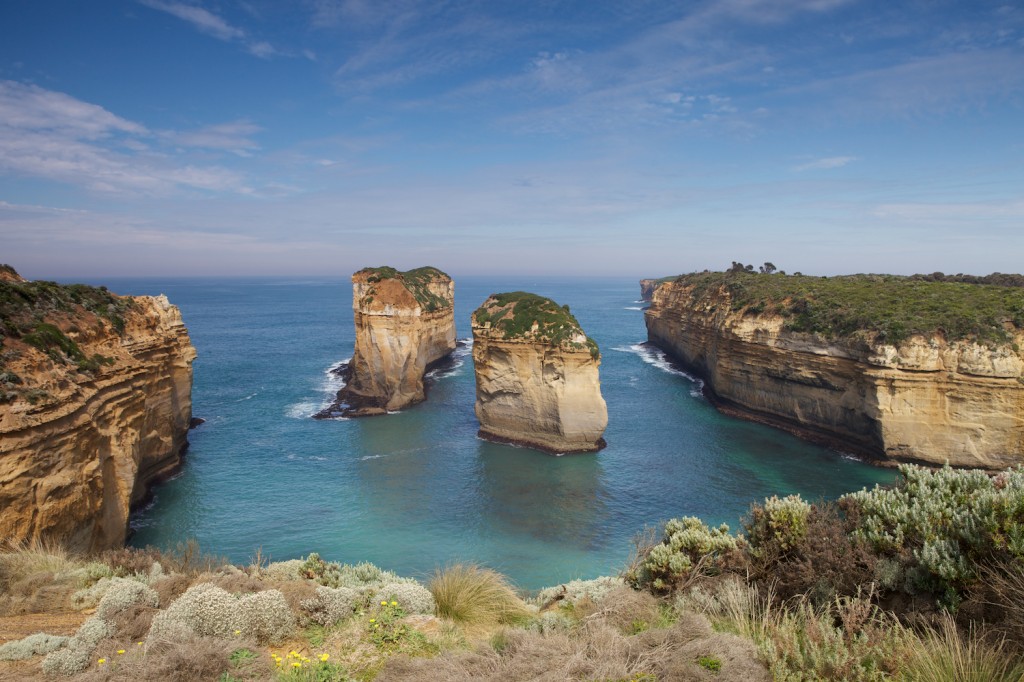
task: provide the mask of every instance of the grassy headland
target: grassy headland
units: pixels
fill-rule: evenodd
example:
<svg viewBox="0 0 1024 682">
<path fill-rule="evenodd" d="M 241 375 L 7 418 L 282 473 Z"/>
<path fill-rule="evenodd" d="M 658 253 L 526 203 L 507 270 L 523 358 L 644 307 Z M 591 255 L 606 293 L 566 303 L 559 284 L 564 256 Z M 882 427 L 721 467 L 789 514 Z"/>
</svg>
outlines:
<svg viewBox="0 0 1024 682">
<path fill-rule="evenodd" d="M 693 273 L 676 277 L 673 281 L 693 287 L 699 296 L 728 292 L 733 310 L 750 314 L 770 314 L 784 317 L 786 329 L 817 334 L 830 339 L 850 338 L 868 332 L 889 343 L 897 343 L 915 334 L 942 333 L 948 341 L 970 339 L 989 344 L 1006 343 L 1011 337 L 1007 324 L 1024 329 L 1024 287 L 968 282 L 962 277 L 951 282 L 945 277 L 859 274 L 845 276 L 823 277 L 734 271 Z M 985 282 L 989 278 L 974 278 Z"/>
<path fill-rule="evenodd" d="M 203 555 L 192 542 L 172 552 L 127 548 L 89 557 L 73 557 L 56 547 L 8 547 L 0 552 L 0 677 L 30 680 L 63 676 L 84 680 L 423 680 L 511 680 L 548 679 L 653 682 L 672 680 L 977 680 L 1019 682 L 1024 674 L 1024 469 L 1008 470 L 992 478 L 980 472 L 904 467 L 899 485 L 847 495 L 837 503 L 808 503 L 795 496 L 754 504 L 738 535 L 691 518 L 674 519 L 642 541 L 621 576 L 570 582 L 532 594 L 517 593 L 502 575 L 475 565 L 459 564 L 439 569 L 423 584 L 368 564 L 340 565 L 315 555 L 271 564 L 258 554 L 246 567 Z"/>
<path fill-rule="evenodd" d="M 587 336 L 567 305 L 561 307 L 551 299 L 527 292 L 518 291 L 491 295 L 472 315 L 473 323 L 481 327 L 490 322 L 491 329 L 501 332 L 504 339 L 528 336 L 559 346 L 565 345 L 576 350 L 588 348 L 595 359 L 601 357 L 597 343 Z M 575 342 L 574 337 L 586 337 L 585 343 Z M 537 329 L 532 331 L 536 323 Z"/>
<path fill-rule="evenodd" d="M 372 284 L 385 280 L 392 279 L 400 280 L 413 296 L 422 309 L 426 312 L 432 312 L 445 308 L 450 308 L 452 304 L 445 297 L 439 296 L 430 291 L 428 285 L 431 281 L 439 279 L 450 279 L 449 275 L 438 269 L 430 266 L 426 266 L 403 272 L 388 266 L 363 268 L 355 274 L 367 276 L 367 281 Z M 371 288 L 367 295 L 372 300 L 375 291 Z"/>
</svg>

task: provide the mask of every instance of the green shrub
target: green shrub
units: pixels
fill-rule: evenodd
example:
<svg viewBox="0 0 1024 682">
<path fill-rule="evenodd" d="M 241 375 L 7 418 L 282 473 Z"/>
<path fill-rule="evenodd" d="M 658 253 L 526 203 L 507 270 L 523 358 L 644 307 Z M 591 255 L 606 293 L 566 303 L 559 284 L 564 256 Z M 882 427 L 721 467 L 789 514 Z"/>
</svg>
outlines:
<svg viewBox="0 0 1024 682">
<path fill-rule="evenodd" d="M 502 332 L 503 338 L 515 338 L 530 335 L 534 338 L 544 340 L 556 346 L 566 346 L 575 350 L 588 349 L 595 360 L 601 356 L 597 344 L 584 333 L 579 323 L 566 306 L 560 306 L 551 299 L 526 292 L 518 291 L 508 293 L 492 294 L 472 315 L 472 325 L 483 327 L 489 324 L 491 329 Z"/>
<path fill-rule="evenodd" d="M 992 478 L 981 470 L 954 470 L 947 466 L 935 471 L 912 465 L 900 466 L 902 481 L 893 488 L 877 487 L 845 496 L 840 503 L 858 514 L 859 524 L 853 533 L 868 542 L 878 554 L 896 559 L 904 565 L 912 586 L 936 593 L 947 605 L 954 606 L 967 586 L 976 576 L 978 562 L 991 557 L 1004 557 L 1019 561 L 1024 559 L 1024 468 L 1011 469 Z"/>
<path fill-rule="evenodd" d="M 384 601 L 397 601 L 406 613 L 417 614 L 434 614 L 436 606 L 433 596 L 428 589 L 416 583 L 386 583 L 378 588 L 372 599 L 372 603 Z"/>
<path fill-rule="evenodd" d="M 798 495 L 791 495 L 781 499 L 775 496 L 766 499 L 763 505 L 754 505 L 745 526 L 751 554 L 756 557 L 769 551 L 773 554 L 784 554 L 798 548 L 804 541 L 807 534 L 808 520 L 812 507 Z"/>
<path fill-rule="evenodd" d="M 271 589 L 244 596 L 238 599 L 236 615 L 238 634 L 252 638 L 261 643 L 280 641 L 295 629 L 295 621 L 284 595 L 278 590 Z"/>
<path fill-rule="evenodd" d="M 716 528 L 710 528 L 696 517 L 683 517 L 666 522 L 663 540 L 650 549 L 637 568 L 626 575 L 627 582 L 637 587 L 644 587 L 659 592 L 667 592 L 675 589 L 694 575 L 714 575 L 725 569 L 738 551 L 745 547 L 745 541 L 730 534 L 728 525 L 723 524 Z"/>
<path fill-rule="evenodd" d="M 19 640 L 13 641 L 0 645 L 0 661 L 12 661 L 23 660 L 38 655 L 47 654 L 63 647 L 70 641 L 69 637 L 52 635 L 44 633 L 37 633 Z"/>
<path fill-rule="evenodd" d="M 302 601 L 300 606 L 309 616 L 311 621 L 321 626 L 328 627 L 351 616 L 363 600 L 360 592 L 352 588 L 343 587 L 339 588 L 331 588 L 322 586 L 317 588 L 315 597 Z"/>
<path fill-rule="evenodd" d="M 109 619 L 132 606 L 137 605 L 143 605 L 155 608 L 159 606 L 159 595 L 152 589 L 138 581 L 124 578 L 111 578 L 107 589 L 98 604 L 97 615 L 102 618 Z"/>
<path fill-rule="evenodd" d="M 192 634 L 215 637 L 231 637 L 237 627 L 237 616 L 238 600 L 225 590 L 207 583 L 202 583 L 191 587 L 181 596 L 154 617 L 148 638 L 152 640 L 165 640 L 176 641 L 184 634 Z"/>
<path fill-rule="evenodd" d="M 93 653 L 97 646 L 103 639 L 113 636 L 114 628 L 104 619 L 94 616 L 84 622 L 74 636 L 67 641 L 64 647 L 53 651 L 44 658 L 42 665 L 43 672 L 49 675 L 72 676 L 86 669 L 92 660 Z"/>
</svg>

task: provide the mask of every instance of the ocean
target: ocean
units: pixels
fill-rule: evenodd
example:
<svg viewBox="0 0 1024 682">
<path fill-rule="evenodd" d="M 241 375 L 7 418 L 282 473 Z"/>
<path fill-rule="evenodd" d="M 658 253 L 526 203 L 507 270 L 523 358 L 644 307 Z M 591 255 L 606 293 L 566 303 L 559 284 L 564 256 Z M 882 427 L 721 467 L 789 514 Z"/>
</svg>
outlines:
<svg viewBox="0 0 1024 682">
<path fill-rule="evenodd" d="M 660 351 L 643 345 L 646 334 L 636 278 L 461 277 L 455 274 L 457 337 L 469 340 L 469 314 L 493 292 L 524 290 L 548 296 L 570 308 L 602 351 L 601 386 L 609 410 L 608 447 L 598 453 L 558 457 L 477 439 L 471 348 L 459 348 L 454 366 L 430 375 L 427 402 L 395 414 L 362 419 L 317 421 L 310 416 L 327 404 L 341 385 L 330 370 L 352 356 L 354 338 L 349 278 L 120 280 L 98 282 L 121 294 L 165 294 L 180 308 L 199 356 L 194 365 L 193 414 L 207 421 L 189 433 L 190 447 L 180 473 L 156 488 L 151 502 L 132 516 L 132 545 L 169 547 L 193 537 L 205 551 L 245 564 L 258 554 L 275 561 L 300 557 L 315 551 L 328 560 L 350 563 L 368 561 L 404 575 L 426 579 L 436 567 L 471 560 L 498 570 L 525 590 L 618 572 L 626 563 L 636 534 L 676 516 L 691 515 L 735 529 L 752 502 L 793 493 L 815 500 L 894 480 L 896 474 L 764 426 L 720 415 L 701 395 L 699 383 L 671 365 Z"/>
</svg>

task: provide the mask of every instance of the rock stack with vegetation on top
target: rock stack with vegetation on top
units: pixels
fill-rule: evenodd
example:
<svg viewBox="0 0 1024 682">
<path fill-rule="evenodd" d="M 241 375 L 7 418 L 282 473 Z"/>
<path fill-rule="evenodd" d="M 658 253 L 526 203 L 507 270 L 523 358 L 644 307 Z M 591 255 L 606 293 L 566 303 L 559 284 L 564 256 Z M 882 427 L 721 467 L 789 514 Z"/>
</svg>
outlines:
<svg viewBox="0 0 1024 682">
<path fill-rule="evenodd" d="M 600 354 L 597 344 L 586 335 L 567 306 L 560 306 L 550 299 L 524 292 L 493 294 L 472 315 L 473 353 L 476 376 L 476 414 L 480 424 L 480 435 L 491 440 L 525 445 L 553 453 L 590 452 L 604 447 L 603 433 L 607 425 L 607 407 L 601 395 L 599 377 Z"/>
<path fill-rule="evenodd" d="M 434 267 L 423 267 L 404 272 L 389 267 L 363 268 L 352 275 L 355 340 L 354 356 L 345 369 L 347 384 L 339 393 L 336 403 L 317 416 L 366 416 L 398 410 L 425 400 L 424 375 L 432 365 L 446 358 L 457 347 L 454 317 L 454 283 L 448 275 Z"/>
</svg>

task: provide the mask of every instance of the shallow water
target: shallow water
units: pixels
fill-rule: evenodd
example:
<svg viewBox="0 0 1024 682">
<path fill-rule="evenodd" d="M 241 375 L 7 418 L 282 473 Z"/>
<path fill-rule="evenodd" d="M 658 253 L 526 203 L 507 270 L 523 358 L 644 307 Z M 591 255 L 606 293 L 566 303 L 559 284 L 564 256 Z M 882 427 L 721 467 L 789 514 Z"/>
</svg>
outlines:
<svg viewBox="0 0 1024 682">
<path fill-rule="evenodd" d="M 469 348 L 460 349 L 456 366 L 433 376 L 428 402 L 396 414 L 366 419 L 317 421 L 308 417 L 327 403 L 340 384 L 327 370 L 351 356 L 354 340 L 349 280 L 119 280 L 103 282 L 118 293 L 167 294 L 181 309 L 199 356 L 195 364 L 194 414 L 208 421 L 190 433 L 191 446 L 182 473 L 157 489 L 153 503 L 133 515 L 134 545 L 170 545 L 192 536 L 207 550 L 244 563 L 259 549 L 278 561 L 318 551 L 327 559 L 352 563 L 366 560 L 402 574 L 423 577 L 437 566 L 459 560 L 475 560 L 501 571 L 526 589 L 615 572 L 626 562 L 636 532 L 675 516 L 693 515 L 734 526 L 753 500 L 797 492 L 808 498 L 828 497 L 894 479 L 894 473 L 801 441 L 781 431 L 720 415 L 700 394 L 699 385 L 669 364 L 658 350 L 639 345 L 647 338 L 635 279 L 487 279 L 456 276 L 456 328 L 461 339 L 469 336 L 469 314 L 492 292 L 523 289 L 566 303 L 602 349 L 601 382 L 609 410 L 608 447 L 597 454 L 560 457 L 479 440 L 473 408 L 475 387 Z"/>
</svg>

